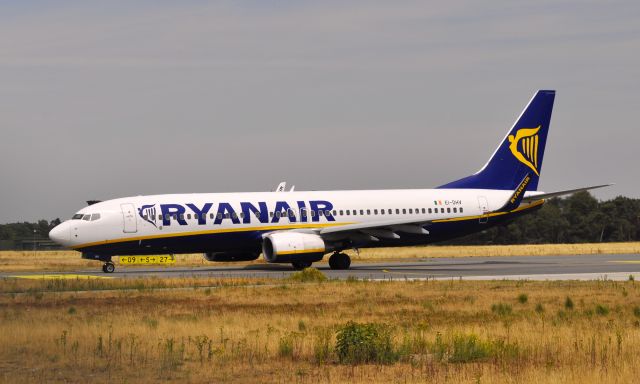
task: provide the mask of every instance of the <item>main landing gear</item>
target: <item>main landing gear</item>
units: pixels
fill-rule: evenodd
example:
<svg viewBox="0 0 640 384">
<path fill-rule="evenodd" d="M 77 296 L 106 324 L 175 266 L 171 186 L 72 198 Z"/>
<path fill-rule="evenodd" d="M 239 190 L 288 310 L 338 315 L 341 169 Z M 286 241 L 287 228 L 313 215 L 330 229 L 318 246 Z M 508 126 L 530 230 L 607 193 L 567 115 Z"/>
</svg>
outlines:
<svg viewBox="0 0 640 384">
<path fill-rule="evenodd" d="M 341 253 L 335 252 L 337 253 L 332 254 L 329 260 L 329 265 L 332 270 L 344 270 L 349 269 L 351 263 L 351 259 L 347 254 Z"/>
<path fill-rule="evenodd" d="M 102 269 L 104 273 L 113 273 L 115 270 L 115 265 L 110 261 L 108 262 L 107 262 L 103 265 Z"/>
<path fill-rule="evenodd" d="M 308 261 L 293 261 L 292 264 L 293 268 L 297 270 L 300 270 L 311 267 L 312 266 L 312 262 Z"/>
</svg>

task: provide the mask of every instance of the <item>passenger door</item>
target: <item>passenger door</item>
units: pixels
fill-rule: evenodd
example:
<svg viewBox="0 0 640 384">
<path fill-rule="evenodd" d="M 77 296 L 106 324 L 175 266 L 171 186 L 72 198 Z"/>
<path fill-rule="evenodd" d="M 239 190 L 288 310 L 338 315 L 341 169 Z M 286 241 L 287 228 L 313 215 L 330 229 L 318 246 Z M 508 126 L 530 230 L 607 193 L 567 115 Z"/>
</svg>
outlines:
<svg viewBox="0 0 640 384">
<path fill-rule="evenodd" d="M 124 203 L 126 204 L 121 204 L 121 208 L 123 217 L 123 233 L 137 233 L 137 222 L 136 213 L 134 205 L 130 203 Z"/>
<path fill-rule="evenodd" d="M 478 196 L 478 200 L 480 212 L 479 224 L 486 224 L 488 221 L 488 215 L 489 211 L 487 198 L 484 196 Z"/>
</svg>

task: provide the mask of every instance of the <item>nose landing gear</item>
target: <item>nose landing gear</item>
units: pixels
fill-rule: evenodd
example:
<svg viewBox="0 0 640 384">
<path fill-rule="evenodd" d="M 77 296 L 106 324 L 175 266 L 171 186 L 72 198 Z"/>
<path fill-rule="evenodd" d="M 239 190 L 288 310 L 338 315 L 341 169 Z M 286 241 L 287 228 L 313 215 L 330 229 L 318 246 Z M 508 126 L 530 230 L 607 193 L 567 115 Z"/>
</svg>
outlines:
<svg viewBox="0 0 640 384">
<path fill-rule="evenodd" d="M 332 254 L 329 260 L 329 265 L 332 270 L 344 270 L 349 269 L 351 263 L 351 259 L 347 254 L 341 253 L 335 252 L 337 253 Z"/>
<path fill-rule="evenodd" d="M 105 263 L 102 268 L 103 273 L 113 273 L 115 270 L 115 266 L 112 261 L 112 257 L 110 256 L 99 255 L 99 254 L 88 252 L 82 252 L 82 258 L 84 259 L 101 261 Z"/>
</svg>

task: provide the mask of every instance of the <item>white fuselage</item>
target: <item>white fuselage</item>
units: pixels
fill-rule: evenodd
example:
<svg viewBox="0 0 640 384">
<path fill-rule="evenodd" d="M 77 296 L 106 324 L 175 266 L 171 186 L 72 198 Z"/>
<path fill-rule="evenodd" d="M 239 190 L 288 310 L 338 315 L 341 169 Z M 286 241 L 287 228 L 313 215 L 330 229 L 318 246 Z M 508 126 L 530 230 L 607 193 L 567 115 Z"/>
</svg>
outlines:
<svg viewBox="0 0 640 384">
<path fill-rule="evenodd" d="M 420 189 L 414 190 L 319 191 L 229 193 L 174 194 L 128 197 L 101 202 L 81 209 L 75 216 L 56 229 L 52 236 L 67 247 L 79 249 L 95 246 L 137 241 L 141 244 L 152 239 L 183 238 L 182 242 L 188 242 L 191 236 L 216 233 L 255 232 L 263 233 L 276 230 L 323 227 L 391 220 L 414 219 L 418 221 L 430 221 L 478 218 L 501 207 L 513 191 L 474 189 Z M 230 248 L 226 241 L 223 248 L 214 243 L 204 245 L 204 252 Z M 171 253 L 180 253 L 172 248 Z"/>
</svg>

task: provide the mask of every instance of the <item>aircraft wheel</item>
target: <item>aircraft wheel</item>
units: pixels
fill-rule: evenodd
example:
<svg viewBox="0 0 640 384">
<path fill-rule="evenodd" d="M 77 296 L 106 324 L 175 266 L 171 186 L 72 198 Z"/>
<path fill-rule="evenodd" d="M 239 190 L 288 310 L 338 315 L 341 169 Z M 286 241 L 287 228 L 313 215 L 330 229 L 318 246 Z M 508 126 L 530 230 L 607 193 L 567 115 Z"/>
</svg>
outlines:
<svg viewBox="0 0 640 384">
<path fill-rule="evenodd" d="M 349 256 L 343 253 L 334 253 L 329 259 L 329 264 L 331 269 L 334 270 L 344 270 L 349 269 L 351 262 L 351 260 Z"/>
<path fill-rule="evenodd" d="M 102 269 L 104 273 L 113 273 L 115 270 L 115 265 L 113 264 L 114 263 L 108 262 L 103 265 Z"/>
<path fill-rule="evenodd" d="M 295 270 L 300 270 L 311 267 L 312 266 L 312 262 L 304 261 L 295 261 L 291 263 Z"/>
</svg>

